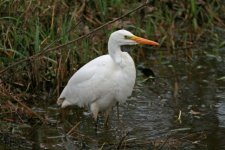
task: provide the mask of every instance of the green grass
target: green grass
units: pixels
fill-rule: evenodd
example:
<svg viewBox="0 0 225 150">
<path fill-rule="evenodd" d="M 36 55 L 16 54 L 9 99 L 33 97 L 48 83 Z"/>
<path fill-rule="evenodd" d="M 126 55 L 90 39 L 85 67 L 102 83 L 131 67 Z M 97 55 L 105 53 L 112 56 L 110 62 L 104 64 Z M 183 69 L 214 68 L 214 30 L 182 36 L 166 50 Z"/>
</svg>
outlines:
<svg viewBox="0 0 225 150">
<path fill-rule="evenodd" d="M 40 86 L 46 83 L 46 76 L 52 76 L 53 80 L 51 78 L 52 87 L 56 87 L 59 82 L 66 81 L 75 70 L 92 59 L 100 55 L 107 53 L 107 41 L 110 33 L 118 28 L 123 28 L 128 29 L 138 35 L 148 36 L 148 38 L 159 41 L 164 48 L 169 50 L 170 55 L 176 55 L 176 47 L 187 47 L 188 43 L 197 43 L 205 33 L 209 36 L 215 25 L 223 26 L 223 22 L 220 15 L 224 13 L 224 7 L 219 0 L 208 1 L 202 4 L 195 0 L 189 0 L 187 1 L 155 1 L 148 6 L 136 12 L 125 18 L 110 25 L 95 33 L 88 38 L 64 47 L 57 51 L 51 52 L 35 61 L 31 66 L 29 61 L 22 64 L 18 67 L 27 71 L 28 75 L 11 77 L 10 81 L 18 80 L 27 85 L 33 83 L 28 80 L 35 76 L 38 80 Z M 12 63 L 20 59 L 28 57 L 42 51 L 48 47 L 54 47 L 68 42 L 84 34 L 109 21 L 119 17 L 128 11 L 140 5 L 142 3 L 132 0 L 114 0 L 106 1 L 102 0 L 92 1 L 86 1 L 85 6 L 83 1 L 79 2 L 71 1 L 58 1 L 54 2 L 48 1 L 22 1 L 7 0 L 0 2 L 1 11 L 0 24 L 0 69 L 3 69 Z M 136 52 L 131 52 L 135 59 L 143 57 Z M 224 41 L 218 40 L 217 44 L 222 46 Z M 34 68 L 32 67 L 38 67 L 38 73 Z M 56 76 L 61 77 L 56 80 Z"/>
<path fill-rule="evenodd" d="M 196 14 L 197 16 L 197 11 L 196 0 L 190 0 L 191 2 L 191 10 L 192 22 L 194 29 L 197 29 L 198 27 L 197 17 Z"/>
</svg>

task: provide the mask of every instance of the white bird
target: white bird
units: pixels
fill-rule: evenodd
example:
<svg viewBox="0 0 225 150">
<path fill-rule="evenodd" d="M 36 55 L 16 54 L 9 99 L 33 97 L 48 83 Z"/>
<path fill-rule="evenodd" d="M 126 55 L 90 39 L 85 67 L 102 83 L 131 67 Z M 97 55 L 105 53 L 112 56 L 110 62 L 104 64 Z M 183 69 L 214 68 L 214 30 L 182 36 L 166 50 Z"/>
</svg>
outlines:
<svg viewBox="0 0 225 150">
<path fill-rule="evenodd" d="M 57 104 L 64 108 L 71 105 L 76 105 L 80 107 L 89 107 L 94 118 L 96 121 L 99 112 L 104 112 L 108 115 L 113 106 L 115 106 L 117 102 L 121 103 L 125 102 L 132 93 L 133 88 L 135 83 L 136 75 L 136 71 L 134 62 L 130 55 L 126 52 L 121 52 L 121 45 L 127 45 L 146 44 L 156 46 L 160 45 L 156 42 L 139 37 L 134 35 L 130 32 L 125 30 L 119 30 L 112 33 L 109 38 L 108 45 L 108 54 L 96 58 L 91 61 L 78 70 L 70 79 L 61 94 L 57 101 Z"/>
</svg>

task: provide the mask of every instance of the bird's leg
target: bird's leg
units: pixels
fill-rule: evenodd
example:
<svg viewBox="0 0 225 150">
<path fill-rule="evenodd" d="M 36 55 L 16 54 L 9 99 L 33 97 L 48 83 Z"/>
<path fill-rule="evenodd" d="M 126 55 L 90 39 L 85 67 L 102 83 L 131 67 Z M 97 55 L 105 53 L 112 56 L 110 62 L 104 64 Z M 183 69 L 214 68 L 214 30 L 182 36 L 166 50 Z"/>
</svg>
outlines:
<svg viewBox="0 0 225 150">
<path fill-rule="evenodd" d="M 117 118 L 119 122 L 119 102 L 116 103 L 117 111 Z"/>
<path fill-rule="evenodd" d="M 109 114 L 110 110 L 109 110 L 105 112 L 104 117 L 105 118 L 104 125 L 106 127 L 108 127 Z"/>
<path fill-rule="evenodd" d="M 98 115 L 99 109 L 96 103 L 92 103 L 90 107 L 90 109 L 93 115 L 94 120 L 97 121 L 97 117 Z"/>
<path fill-rule="evenodd" d="M 116 103 L 117 110 L 117 114 L 118 124 L 120 126 L 124 126 L 122 124 L 122 120 L 120 120 L 119 111 L 119 102 Z"/>
<path fill-rule="evenodd" d="M 109 115 L 112 109 L 112 107 L 109 108 L 109 109 L 105 111 L 104 118 L 105 118 L 104 125 L 106 127 L 108 127 L 109 117 Z"/>
<path fill-rule="evenodd" d="M 94 120 L 96 124 L 95 127 L 96 125 L 96 130 L 95 128 L 97 134 L 97 126 L 98 122 L 99 118 L 98 120 L 98 115 L 99 109 L 96 103 L 92 103 L 90 106 L 90 109 L 92 113 Z"/>
<path fill-rule="evenodd" d="M 95 121 L 95 132 L 97 136 L 97 131 L 98 127 L 99 117 L 97 117 L 97 119 Z"/>
</svg>

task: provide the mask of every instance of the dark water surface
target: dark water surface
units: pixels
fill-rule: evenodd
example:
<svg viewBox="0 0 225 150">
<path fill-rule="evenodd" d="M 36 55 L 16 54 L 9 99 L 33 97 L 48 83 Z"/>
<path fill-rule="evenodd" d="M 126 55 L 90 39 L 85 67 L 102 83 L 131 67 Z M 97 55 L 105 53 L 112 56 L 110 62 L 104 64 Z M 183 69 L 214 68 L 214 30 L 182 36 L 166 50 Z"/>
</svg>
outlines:
<svg viewBox="0 0 225 150">
<path fill-rule="evenodd" d="M 32 109 L 39 114 L 46 117 L 51 122 L 47 124 L 37 123 L 37 121 L 31 121 L 19 124 L 5 121 L 1 121 L 0 144 L 0 149 L 37 149 L 50 149 L 54 150 L 69 149 L 165 149 L 185 149 L 189 150 L 194 149 L 225 149 L 225 79 L 222 77 L 225 76 L 225 63 L 223 55 L 213 55 L 203 54 L 191 62 L 171 59 L 156 65 L 149 65 L 156 75 L 154 80 L 151 79 L 147 80 L 138 70 L 138 79 L 133 94 L 126 103 L 119 106 L 119 121 L 117 115 L 117 110 L 115 107 L 110 115 L 109 126 L 108 128 L 103 127 L 104 119 L 101 115 L 99 120 L 97 132 L 96 131 L 95 124 L 90 114 L 85 110 L 74 107 L 64 117 L 60 117 L 60 113 L 56 105 L 47 103 L 32 107 Z M 79 124 L 76 129 L 67 134 L 78 122 Z"/>
</svg>

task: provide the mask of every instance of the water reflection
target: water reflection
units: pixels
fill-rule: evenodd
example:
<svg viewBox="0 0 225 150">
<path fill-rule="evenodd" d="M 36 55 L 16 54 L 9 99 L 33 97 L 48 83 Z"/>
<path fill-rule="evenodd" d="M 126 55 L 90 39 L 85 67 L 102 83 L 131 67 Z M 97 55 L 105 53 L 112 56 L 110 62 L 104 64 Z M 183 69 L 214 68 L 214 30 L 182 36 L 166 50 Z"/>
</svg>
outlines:
<svg viewBox="0 0 225 150">
<path fill-rule="evenodd" d="M 225 128 L 225 94 L 223 93 L 217 96 L 217 97 L 219 100 L 216 106 L 217 108 L 217 115 L 219 122 L 219 127 L 224 128 Z"/>
<path fill-rule="evenodd" d="M 225 96 L 224 92 L 225 82 L 216 80 L 220 77 L 225 75 L 224 70 L 225 62 L 211 61 L 203 57 L 191 63 L 181 62 L 175 62 L 169 61 L 168 64 L 157 66 L 152 66 L 152 70 L 155 70 L 156 78 L 153 80 L 145 80 L 143 76 L 138 71 L 138 80 L 131 98 L 124 104 L 120 105 L 119 110 L 119 121 L 117 117 L 117 110 L 115 109 L 110 113 L 109 127 L 104 129 L 103 122 L 103 117 L 100 117 L 98 132 L 95 132 L 95 123 L 86 110 L 75 108 L 71 109 L 66 117 L 61 121 L 59 111 L 56 105 L 48 104 L 40 104 L 40 106 L 35 106 L 33 109 L 50 120 L 51 124 L 45 124 L 35 123 L 25 127 L 13 124 L 8 126 L 14 130 L 12 132 L 1 134 L 0 148 L 15 149 L 64 149 L 114 149 L 118 148 L 123 149 L 152 149 L 156 148 L 163 149 L 225 149 L 224 141 L 225 135 Z M 80 122 L 79 126 L 70 133 L 71 129 Z M 16 141 L 10 145 L 8 145 L 9 141 Z M 13 132 L 17 133 L 15 138 Z M 23 139 L 22 143 L 19 139 Z"/>
<path fill-rule="evenodd" d="M 206 57 L 202 57 L 191 64 L 187 64 L 189 67 L 181 67 L 185 64 L 175 64 L 173 65 L 179 68 L 176 68 L 177 74 L 178 74 L 180 91 L 178 99 L 178 106 L 183 112 L 183 119 L 181 124 L 176 126 L 187 127 L 191 127 L 191 132 L 201 132 L 205 133 L 205 137 L 198 139 L 198 143 L 194 138 L 190 140 L 194 143 L 194 148 L 200 148 L 207 149 L 205 148 L 214 149 L 220 149 L 225 147 L 222 141 L 225 137 L 221 132 L 224 132 L 224 129 L 220 128 L 225 124 L 224 114 L 225 110 L 224 102 L 225 102 L 224 94 L 224 90 L 219 90 L 224 88 L 224 83 L 218 83 L 217 80 L 218 76 L 221 76 L 221 64 L 225 64 L 221 62 L 221 59 L 218 63 L 217 59 L 214 59 Z"/>
</svg>

